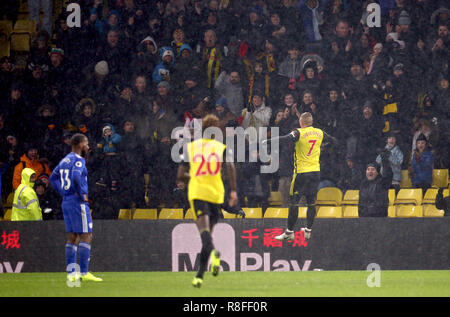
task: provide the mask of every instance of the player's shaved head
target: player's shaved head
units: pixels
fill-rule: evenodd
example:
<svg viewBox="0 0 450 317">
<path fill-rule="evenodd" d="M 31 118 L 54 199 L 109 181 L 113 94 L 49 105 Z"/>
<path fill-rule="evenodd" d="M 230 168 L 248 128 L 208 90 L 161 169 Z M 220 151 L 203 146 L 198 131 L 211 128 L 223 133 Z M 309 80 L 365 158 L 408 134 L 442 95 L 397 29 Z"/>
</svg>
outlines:
<svg viewBox="0 0 450 317">
<path fill-rule="evenodd" d="M 83 134 L 79 133 L 75 133 L 71 138 L 70 142 L 72 146 L 77 146 L 79 145 L 87 139 L 87 137 Z"/>
<path fill-rule="evenodd" d="M 305 112 L 301 114 L 300 118 L 300 122 L 306 127 L 312 126 L 313 124 L 313 117 L 311 113 L 309 112 Z"/>
</svg>

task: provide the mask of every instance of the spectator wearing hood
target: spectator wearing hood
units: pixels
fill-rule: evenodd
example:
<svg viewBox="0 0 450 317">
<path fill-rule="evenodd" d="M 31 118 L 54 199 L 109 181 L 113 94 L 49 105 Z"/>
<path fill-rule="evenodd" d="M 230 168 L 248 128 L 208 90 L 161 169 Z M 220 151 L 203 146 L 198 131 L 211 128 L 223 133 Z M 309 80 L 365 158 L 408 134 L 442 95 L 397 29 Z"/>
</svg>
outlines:
<svg viewBox="0 0 450 317">
<path fill-rule="evenodd" d="M 51 171 L 47 163 L 39 159 L 39 154 L 37 146 L 30 144 L 25 144 L 25 152 L 20 158 L 20 162 L 14 167 L 13 182 L 13 189 L 16 190 L 21 182 L 21 176 L 22 171 L 26 168 L 31 168 L 35 172 L 37 179 L 41 174 L 45 173 L 50 176 Z"/>
<path fill-rule="evenodd" d="M 324 21 L 323 18 L 323 13 L 326 7 L 328 0 L 300 0 L 298 3 L 298 9 L 301 15 L 306 36 L 306 40 L 309 42 L 320 42 L 323 38 L 321 27 Z"/>
<path fill-rule="evenodd" d="M 274 76 L 271 75 L 265 67 L 265 63 L 261 60 L 256 60 L 253 64 L 253 71 L 249 79 L 248 93 L 247 102 L 250 103 L 252 99 L 253 93 L 254 90 L 263 91 L 266 98 L 271 104 L 273 100 L 276 100 L 276 89 L 277 85 L 275 83 Z"/>
<path fill-rule="evenodd" d="M 434 156 L 432 152 L 428 146 L 428 141 L 424 134 L 420 134 L 416 141 L 416 148 L 413 153 L 412 157 L 411 168 L 411 177 L 412 183 L 414 188 L 422 188 L 423 193 L 425 193 L 427 189 L 431 187 L 434 164 Z"/>
<path fill-rule="evenodd" d="M 17 187 L 14 196 L 12 212 L 11 217 L 11 221 L 31 221 L 42 220 L 42 212 L 40 207 L 38 198 L 34 189 L 34 184 L 36 180 L 36 173 L 33 169 L 29 168 L 24 168 L 20 174 L 20 183 Z"/>
<path fill-rule="evenodd" d="M 203 75 L 200 70 L 200 65 L 197 58 L 196 58 L 192 49 L 189 44 L 184 44 L 179 48 L 179 53 L 176 58 L 174 69 L 174 85 L 176 89 L 181 89 L 184 85 L 184 80 L 186 75 L 190 73 L 195 73 L 196 79 L 198 84 L 202 86 L 203 82 Z"/>
<path fill-rule="evenodd" d="M 375 160 L 377 155 L 377 149 L 381 146 L 383 123 L 379 115 L 374 110 L 373 101 L 367 100 L 362 108 L 362 114 L 359 119 L 357 125 L 358 127 L 356 132 L 357 144 L 356 150 L 357 158 L 357 162 L 363 165 L 363 166 Z"/>
<path fill-rule="evenodd" d="M 296 87 L 297 79 L 300 77 L 302 69 L 301 64 L 301 49 L 299 45 L 294 42 L 290 42 L 289 44 L 286 58 L 279 64 L 278 71 L 278 75 L 281 76 L 282 83 L 279 84 L 283 89 L 288 88 L 293 91 Z"/>
<path fill-rule="evenodd" d="M 130 62 L 129 67 L 127 74 L 128 77 L 131 78 L 137 74 L 151 74 L 159 61 L 158 47 L 155 41 L 152 37 L 148 36 L 141 41 L 136 46 L 136 53 Z"/>
<path fill-rule="evenodd" d="M 102 137 L 101 141 L 96 146 L 103 155 L 101 155 L 100 178 L 96 184 L 102 186 L 107 186 L 108 183 L 112 192 L 118 190 L 118 183 L 120 179 L 121 173 L 121 164 L 120 159 L 117 155 L 118 148 L 118 144 L 122 141 L 122 136 L 117 133 L 114 128 L 111 124 L 105 124 L 102 129 Z"/>
<path fill-rule="evenodd" d="M 99 121 L 96 104 L 92 98 L 82 98 L 75 107 L 76 111 L 73 122 L 79 132 L 84 134 L 88 139 L 90 143 L 90 148 L 95 148 L 95 144 L 92 142 L 95 142 L 99 127 Z"/>
<path fill-rule="evenodd" d="M 322 77 L 318 70 L 316 61 L 311 61 L 305 63 L 301 74 L 298 82 L 297 83 L 297 88 L 300 94 L 302 94 L 307 90 L 311 92 L 315 96 L 320 97 L 323 88 L 322 85 Z"/>
<path fill-rule="evenodd" d="M 174 72 L 175 60 L 175 56 L 174 52 L 171 47 L 162 47 L 160 53 L 160 61 L 153 71 L 152 78 L 154 84 L 156 85 L 163 81 L 170 82 L 172 81 L 172 77 Z"/>
<path fill-rule="evenodd" d="M 389 203 L 388 192 L 392 182 L 392 170 L 390 167 L 389 159 L 390 153 L 387 149 L 381 153 L 381 160 L 382 164 L 381 166 L 375 162 L 367 164 L 365 172 L 365 178 L 361 183 L 359 189 L 359 200 L 358 207 L 359 217 L 387 217 L 388 213 L 388 207 Z M 381 167 L 383 167 L 383 173 L 379 172 Z"/>
<path fill-rule="evenodd" d="M 241 126 L 245 129 L 252 127 L 256 129 L 256 134 L 252 132 L 249 133 L 249 143 L 255 142 L 258 140 L 262 140 L 267 138 L 266 134 L 261 136 L 259 128 L 264 127 L 269 127 L 270 121 L 272 114 L 272 110 L 269 106 L 265 104 L 265 99 L 263 93 L 256 90 L 253 94 L 252 102 L 243 110 L 240 118 L 239 119 L 241 122 Z"/>
</svg>

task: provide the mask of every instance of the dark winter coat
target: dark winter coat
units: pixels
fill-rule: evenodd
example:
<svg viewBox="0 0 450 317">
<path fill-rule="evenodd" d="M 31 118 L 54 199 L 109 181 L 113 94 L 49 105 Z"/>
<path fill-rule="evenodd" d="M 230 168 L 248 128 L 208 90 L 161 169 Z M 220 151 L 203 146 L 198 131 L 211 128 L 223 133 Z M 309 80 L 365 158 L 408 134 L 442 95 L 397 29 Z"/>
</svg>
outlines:
<svg viewBox="0 0 450 317">
<path fill-rule="evenodd" d="M 387 217 L 389 201 L 388 194 L 389 188 L 392 181 L 392 168 L 384 168 L 384 174 L 379 174 L 374 180 L 370 181 L 366 179 L 362 181 L 359 190 L 359 201 L 358 208 L 360 217 Z M 388 166 L 389 162 L 384 161 L 383 165 Z"/>
</svg>

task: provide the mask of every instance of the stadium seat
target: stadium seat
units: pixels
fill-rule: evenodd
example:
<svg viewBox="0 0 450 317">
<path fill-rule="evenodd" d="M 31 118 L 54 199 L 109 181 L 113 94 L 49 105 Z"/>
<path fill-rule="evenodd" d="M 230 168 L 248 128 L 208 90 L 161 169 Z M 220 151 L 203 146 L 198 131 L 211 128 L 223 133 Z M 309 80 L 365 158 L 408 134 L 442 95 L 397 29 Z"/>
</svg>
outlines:
<svg viewBox="0 0 450 317">
<path fill-rule="evenodd" d="M 409 175 L 409 171 L 407 170 L 401 170 L 401 176 L 402 178 L 400 184 L 400 188 L 412 188 L 412 184 L 411 179 Z"/>
<path fill-rule="evenodd" d="M 342 217 L 347 218 L 358 218 L 359 216 L 358 210 L 358 206 L 356 205 L 346 205 L 342 207 Z"/>
<path fill-rule="evenodd" d="M 139 219 L 157 219 L 157 209 L 136 209 L 134 214 L 133 217 L 134 220 Z"/>
<path fill-rule="evenodd" d="M 320 189 L 317 194 L 317 199 L 316 204 L 319 205 L 339 206 L 341 204 L 342 198 L 343 195 L 341 190 L 339 188 L 333 187 L 326 187 Z"/>
<path fill-rule="evenodd" d="M 438 189 L 436 188 L 429 188 L 425 193 L 424 197 L 423 198 L 422 204 L 434 204 L 435 202 L 436 197 L 438 192 Z"/>
<path fill-rule="evenodd" d="M 4 33 L 8 38 L 12 32 L 13 26 L 12 21 L 8 20 L 0 20 L 0 33 Z"/>
<path fill-rule="evenodd" d="M 17 20 L 10 36 L 11 46 L 11 51 L 29 52 L 30 50 L 32 38 L 36 35 L 36 25 L 35 21 L 29 20 Z"/>
<path fill-rule="evenodd" d="M 264 218 L 287 218 L 289 213 L 288 208 L 276 208 L 271 207 L 267 208 L 264 214 Z"/>
<path fill-rule="evenodd" d="M 10 221 L 11 219 L 11 217 L 12 209 L 8 208 L 10 209 L 6 209 L 3 217 L 3 221 Z"/>
<path fill-rule="evenodd" d="M 416 206 L 418 205 L 406 204 L 404 205 L 397 205 L 396 208 L 396 217 L 423 217 L 423 209 L 422 205 Z"/>
<path fill-rule="evenodd" d="M 344 195 L 341 205 L 358 205 L 359 201 L 359 190 L 347 190 Z"/>
<path fill-rule="evenodd" d="M 395 200 L 395 205 L 402 204 L 412 204 L 418 206 L 422 205 L 422 189 L 420 188 L 416 188 L 412 189 L 400 189 Z"/>
<path fill-rule="evenodd" d="M 389 206 L 393 206 L 395 202 L 395 197 L 396 197 L 395 193 L 395 189 L 389 189 L 388 194 L 389 202 Z"/>
<path fill-rule="evenodd" d="M 236 215 L 237 214 L 230 213 L 222 209 L 222 213 L 224 217 L 224 219 L 233 219 L 237 218 Z"/>
<path fill-rule="evenodd" d="M 12 31 L 12 21 L 5 20 L 1 20 L 0 23 L 0 57 L 6 56 L 10 56 L 10 35 Z"/>
<path fill-rule="evenodd" d="M 121 209 L 120 208 L 119 213 L 118 219 L 121 220 L 131 220 L 131 213 L 130 209 Z"/>
<path fill-rule="evenodd" d="M 301 218 L 306 218 L 307 214 L 307 207 L 299 207 L 298 210 L 299 210 L 298 217 Z"/>
<path fill-rule="evenodd" d="M 338 206 L 318 206 L 318 210 L 316 216 L 316 218 L 342 218 L 342 207 Z"/>
<path fill-rule="evenodd" d="M 261 219 L 262 217 L 262 208 L 242 208 L 246 215 L 246 218 L 252 218 Z M 240 216 L 239 217 L 240 219 Z"/>
<path fill-rule="evenodd" d="M 14 192 L 13 192 L 11 193 L 7 196 L 7 198 L 5 204 L 2 206 L 5 208 L 13 207 L 12 206 L 14 198 Z"/>
<path fill-rule="evenodd" d="M 388 206 L 388 217 L 391 218 L 395 218 L 396 216 L 396 207 L 394 206 Z"/>
<path fill-rule="evenodd" d="M 161 210 L 158 218 L 161 219 L 183 219 L 183 209 L 177 209 L 163 208 Z"/>
<path fill-rule="evenodd" d="M 270 196 L 268 200 L 270 206 L 281 206 L 282 204 L 282 197 L 281 192 L 277 191 L 271 191 L 270 194 Z"/>
<path fill-rule="evenodd" d="M 433 170 L 432 181 L 432 185 L 433 187 L 442 188 L 449 186 L 448 185 L 449 172 L 448 169 L 435 169 Z"/>
<path fill-rule="evenodd" d="M 434 204 L 425 204 L 421 207 L 423 207 L 423 216 L 426 217 L 443 217 L 444 215 L 444 210 L 438 210 Z"/>
<path fill-rule="evenodd" d="M 184 217 L 184 219 L 196 219 L 194 218 L 194 214 L 192 210 L 192 209 L 188 209 L 185 214 Z"/>
</svg>

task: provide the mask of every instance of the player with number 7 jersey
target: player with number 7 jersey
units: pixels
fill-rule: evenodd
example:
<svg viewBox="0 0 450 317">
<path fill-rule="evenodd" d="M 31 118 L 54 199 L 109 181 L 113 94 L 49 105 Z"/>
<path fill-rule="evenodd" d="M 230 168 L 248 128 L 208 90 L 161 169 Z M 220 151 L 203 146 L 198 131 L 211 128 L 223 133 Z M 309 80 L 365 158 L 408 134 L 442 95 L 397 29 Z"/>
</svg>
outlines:
<svg viewBox="0 0 450 317">
<path fill-rule="evenodd" d="M 294 171 L 291 183 L 289 198 L 289 211 L 287 223 L 287 228 L 284 233 L 274 238 L 278 240 L 294 240 L 294 227 L 298 219 L 298 210 L 300 197 L 305 195 L 307 204 L 307 219 L 306 227 L 302 228 L 305 238 L 310 239 L 311 231 L 316 212 L 315 205 L 320 177 L 320 160 L 321 146 L 325 136 L 336 143 L 336 139 L 330 136 L 320 129 L 313 127 L 313 118 L 310 112 L 306 112 L 301 115 L 299 120 L 300 128 L 294 130 L 287 135 L 275 139 L 280 140 L 288 140 L 295 142 L 294 163 Z M 275 138 L 266 141 L 274 142 Z"/>
</svg>

